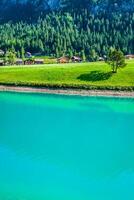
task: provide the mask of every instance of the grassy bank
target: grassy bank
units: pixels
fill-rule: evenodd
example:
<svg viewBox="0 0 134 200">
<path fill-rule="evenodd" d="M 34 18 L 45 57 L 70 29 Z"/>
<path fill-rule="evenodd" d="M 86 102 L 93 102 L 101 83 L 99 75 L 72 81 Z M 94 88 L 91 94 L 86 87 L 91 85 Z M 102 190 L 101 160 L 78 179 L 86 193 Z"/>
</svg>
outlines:
<svg viewBox="0 0 134 200">
<path fill-rule="evenodd" d="M 9 85 L 31 86 L 42 87 L 65 88 L 70 88 L 93 89 L 103 89 L 126 90 L 134 90 L 134 61 L 129 61 L 126 68 L 119 70 L 117 74 L 112 74 L 110 67 L 106 64 L 102 62 L 92 63 L 70 64 L 57 64 L 38 66 L 25 66 L 14 67 L 16 66 L 2 67 L 0 69 L 0 84 Z"/>
</svg>

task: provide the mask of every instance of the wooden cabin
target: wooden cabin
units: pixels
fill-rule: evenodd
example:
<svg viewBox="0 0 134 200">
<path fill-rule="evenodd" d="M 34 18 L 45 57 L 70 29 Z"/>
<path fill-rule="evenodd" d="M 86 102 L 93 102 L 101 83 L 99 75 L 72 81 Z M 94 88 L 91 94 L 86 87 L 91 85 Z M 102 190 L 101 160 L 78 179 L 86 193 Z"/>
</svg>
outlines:
<svg viewBox="0 0 134 200">
<path fill-rule="evenodd" d="M 70 59 L 68 56 L 64 56 L 57 59 L 58 64 L 59 63 L 69 63 Z"/>
<path fill-rule="evenodd" d="M 38 64 L 36 65 L 40 64 L 44 64 L 44 59 L 34 59 L 34 64 Z"/>
<path fill-rule="evenodd" d="M 16 61 L 16 65 L 24 65 L 24 61 L 21 59 L 17 59 Z"/>
<path fill-rule="evenodd" d="M 27 59 L 24 61 L 24 65 L 33 65 L 34 64 L 34 60 L 32 59 Z"/>
<path fill-rule="evenodd" d="M 82 59 L 81 58 L 77 56 L 74 56 L 71 58 L 72 62 L 82 62 Z"/>
<path fill-rule="evenodd" d="M 134 54 L 128 54 L 130 55 L 126 55 L 125 58 L 128 59 L 134 59 Z"/>
<path fill-rule="evenodd" d="M 98 61 L 103 61 L 106 60 L 102 57 L 100 57 L 99 56 Z"/>
<path fill-rule="evenodd" d="M 32 54 L 30 52 L 26 52 L 25 57 L 28 58 L 32 58 Z"/>
</svg>

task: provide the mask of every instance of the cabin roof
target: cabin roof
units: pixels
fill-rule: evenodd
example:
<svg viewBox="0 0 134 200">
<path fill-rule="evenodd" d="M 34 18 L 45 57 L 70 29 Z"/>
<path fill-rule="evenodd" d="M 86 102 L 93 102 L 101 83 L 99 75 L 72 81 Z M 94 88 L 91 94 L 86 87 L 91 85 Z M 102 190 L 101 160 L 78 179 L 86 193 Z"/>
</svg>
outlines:
<svg viewBox="0 0 134 200">
<path fill-rule="evenodd" d="M 44 59 L 35 59 L 35 61 L 40 62 L 44 62 Z"/>
<path fill-rule="evenodd" d="M 134 54 L 129 54 L 127 55 L 125 56 L 127 57 L 134 57 Z"/>
<path fill-rule="evenodd" d="M 29 52 L 27 52 L 25 53 L 31 55 L 31 53 Z"/>
<path fill-rule="evenodd" d="M 72 56 L 73 59 L 82 59 L 78 56 Z"/>
<path fill-rule="evenodd" d="M 23 60 L 18 58 L 17 60 L 16 58 L 16 62 L 22 62 Z"/>
</svg>

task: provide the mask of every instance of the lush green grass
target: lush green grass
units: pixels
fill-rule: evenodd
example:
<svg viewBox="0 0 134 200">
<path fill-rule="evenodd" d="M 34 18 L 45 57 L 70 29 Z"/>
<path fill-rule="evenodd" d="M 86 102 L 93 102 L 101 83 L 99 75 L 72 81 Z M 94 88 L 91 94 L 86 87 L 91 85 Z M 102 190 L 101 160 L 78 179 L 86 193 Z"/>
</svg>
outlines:
<svg viewBox="0 0 134 200">
<path fill-rule="evenodd" d="M 57 63 L 57 59 L 52 57 L 46 56 L 34 56 L 35 59 L 44 59 L 44 64 L 53 64 Z"/>
<path fill-rule="evenodd" d="M 119 69 L 117 74 L 113 74 L 110 67 L 106 64 L 102 62 L 93 63 L 69 64 L 53 64 L 38 66 L 40 65 L 36 66 L 5 67 L 1 67 L 0 70 L 0 84 L 26 85 L 35 86 L 55 87 L 72 88 L 95 89 L 95 88 L 100 89 L 109 89 L 124 90 L 122 89 L 130 90 L 134 90 L 134 61 L 129 61 L 126 68 L 122 69 Z"/>
</svg>

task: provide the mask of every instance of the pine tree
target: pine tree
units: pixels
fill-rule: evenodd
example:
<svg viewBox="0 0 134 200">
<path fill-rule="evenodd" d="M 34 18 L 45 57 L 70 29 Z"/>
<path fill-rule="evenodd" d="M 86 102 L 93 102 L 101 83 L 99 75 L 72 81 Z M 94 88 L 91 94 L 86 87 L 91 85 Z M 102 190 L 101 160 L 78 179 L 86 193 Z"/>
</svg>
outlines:
<svg viewBox="0 0 134 200">
<path fill-rule="evenodd" d="M 84 62 L 86 61 L 86 58 L 84 50 L 82 50 L 81 53 L 81 57 Z"/>
<path fill-rule="evenodd" d="M 24 62 L 25 59 L 25 51 L 23 46 L 21 49 L 21 57 Z"/>
<path fill-rule="evenodd" d="M 92 61 L 93 62 L 97 60 L 97 56 L 98 56 L 96 51 L 94 50 L 96 49 L 92 49 L 91 48 L 89 57 L 90 61 Z"/>
<path fill-rule="evenodd" d="M 17 58 L 18 58 L 22 57 L 20 55 L 20 51 L 17 51 Z"/>
</svg>

